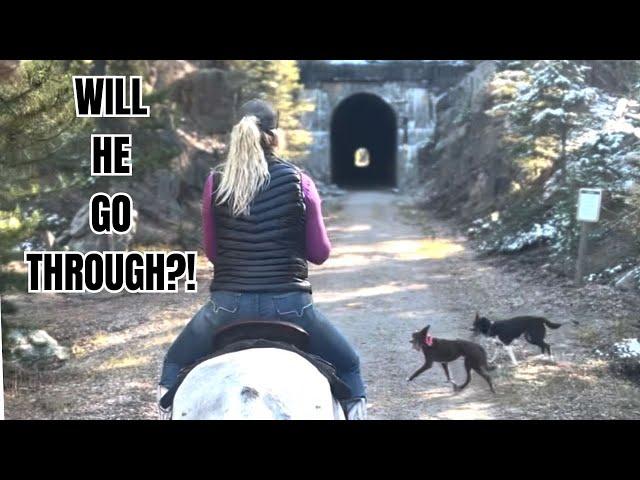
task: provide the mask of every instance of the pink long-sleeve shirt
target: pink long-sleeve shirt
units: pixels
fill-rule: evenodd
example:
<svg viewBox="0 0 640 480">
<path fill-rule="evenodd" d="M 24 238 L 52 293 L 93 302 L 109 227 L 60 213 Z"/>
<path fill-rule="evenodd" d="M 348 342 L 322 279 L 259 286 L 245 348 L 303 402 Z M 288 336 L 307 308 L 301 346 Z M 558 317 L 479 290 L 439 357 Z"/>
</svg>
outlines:
<svg viewBox="0 0 640 480">
<path fill-rule="evenodd" d="M 309 176 L 301 172 L 301 183 L 304 201 L 306 206 L 306 250 L 307 260 L 318 265 L 324 263 L 330 255 L 331 245 L 323 219 L 321 207 L 321 198 L 313 181 Z M 216 230 L 215 224 L 213 200 L 214 182 L 213 174 L 210 174 L 205 182 L 202 200 L 203 243 L 206 255 L 210 261 L 214 264 L 217 253 Z"/>
</svg>

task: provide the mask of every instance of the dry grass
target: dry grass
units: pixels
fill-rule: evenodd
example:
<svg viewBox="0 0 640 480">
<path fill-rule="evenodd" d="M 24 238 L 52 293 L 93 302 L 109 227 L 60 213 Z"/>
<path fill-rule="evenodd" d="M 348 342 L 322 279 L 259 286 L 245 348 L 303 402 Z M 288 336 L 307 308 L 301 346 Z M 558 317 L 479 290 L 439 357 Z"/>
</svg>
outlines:
<svg viewBox="0 0 640 480">
<path fill-rule="evenodd" d="M 518 417 L 525 419 L 559 420 L 592 419 L 640 419 L 640 398 L 637 387 L 629 382 L 612 376 L 607 372 L 607 363 L 601 360 L 586 360 L 582 363 L 565 362 L 556 364 L 528 362 L 517 367 L 507 377 L 508 381 L 502 383 L 504 393 L 510 396 L 509 407 L 519 411 Z"/>
</svg>

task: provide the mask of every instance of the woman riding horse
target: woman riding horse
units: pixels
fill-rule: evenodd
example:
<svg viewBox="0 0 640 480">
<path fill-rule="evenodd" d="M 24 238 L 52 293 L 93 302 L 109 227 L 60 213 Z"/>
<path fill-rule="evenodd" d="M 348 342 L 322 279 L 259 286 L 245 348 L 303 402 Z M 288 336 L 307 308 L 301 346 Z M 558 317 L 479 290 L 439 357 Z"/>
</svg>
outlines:
<svg viewBox="0 0 640 480">
<path fill-rule="evenodd" d="M 348 419 L 360 419 L 366 416 L 366 396 L 357 353 L 336 327 L 329 322 L 313 304 L 307 261 L 320 265 L 328 258 L 331 248 L 321 212 L 321 200 L 312 179 L 295 166 L 276 157 L 278 114 L 268 102 L 255 99 L 244 104 L 240 109 L 241 119 L 232 130 L 229 151 L 226 161 L 207 178 L 204 189 L 202 210 L 204 243 L 207 256 L 214 266 L 210 299 L 186 326 L 168 350 L 164 362 L 159 388 L 159 398 L 174 385 L 181 369 L 211 353 L 214 332 L 222 325 L 249 319 L 278 320 L 295 323 L 309 333 L 309 351 L 334 365 L 337 375 L 350 387 L 353 398 L 342 403 Z M 165 410 L 160 415 L 165 418 L 171 413 Z"/>
</svg>

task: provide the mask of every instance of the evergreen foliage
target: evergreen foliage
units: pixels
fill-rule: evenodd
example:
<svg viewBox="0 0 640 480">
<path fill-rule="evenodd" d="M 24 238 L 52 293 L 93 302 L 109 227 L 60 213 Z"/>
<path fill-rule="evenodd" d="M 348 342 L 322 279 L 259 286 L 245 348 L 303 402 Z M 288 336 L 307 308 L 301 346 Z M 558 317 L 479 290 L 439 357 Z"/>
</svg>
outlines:
<svg viewBox="0 0 640 480">
<path fill-rule="evenodd" d="M 280 113 L 280 123 L 279 127 L 285 135 L 285 145 L 281 146 L 280 153 L 283 157 L 292 160 L 297 160 L 305 155 L 311 142 L 311 134 L 302 128 L 300 120 L 304 113 L 313 110 L 314 106 L 301 97 L 303 87 L 300 81 L 300 74 L 296 60 L 238 60 L 230 62 L 230 69 L 243 72 L 246 76 L 247 80 L 242 90 L 240 101 L 244 102 L 253 98 L 259 98 L 271 102 Z"/>
</svg>

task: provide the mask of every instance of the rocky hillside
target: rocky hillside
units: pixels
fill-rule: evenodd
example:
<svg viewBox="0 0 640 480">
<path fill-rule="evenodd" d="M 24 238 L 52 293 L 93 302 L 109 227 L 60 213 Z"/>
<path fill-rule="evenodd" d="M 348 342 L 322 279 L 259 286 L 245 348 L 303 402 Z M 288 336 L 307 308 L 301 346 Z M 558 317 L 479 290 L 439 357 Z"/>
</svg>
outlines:
<svg viewBox="0 0 640 480">
<path fill-rule="evenodd" d="M 590 281 L 611 282 L 625 288 L 637 286 L 640 270 L 638 232 L 640 224 L 640 110 L 638 88 L 640 84 L 640 64 L 636 62 L 588 61 L 508 62 L 486 61 L 481 63 L 441 99 L 437 106 L 437 123 L 435 138 L 419 155 L 423 183 L 422 194 L 425 202 L 443 215 L 460 219 L 485 253 L 515 255 L 566 275 L 572 275 L 579 229 L 575 217 L 577 190 L 583 187 L 597 187 L 605 190 L 601 220 L 591 231 L 588 271 Z"/>
</svg>

